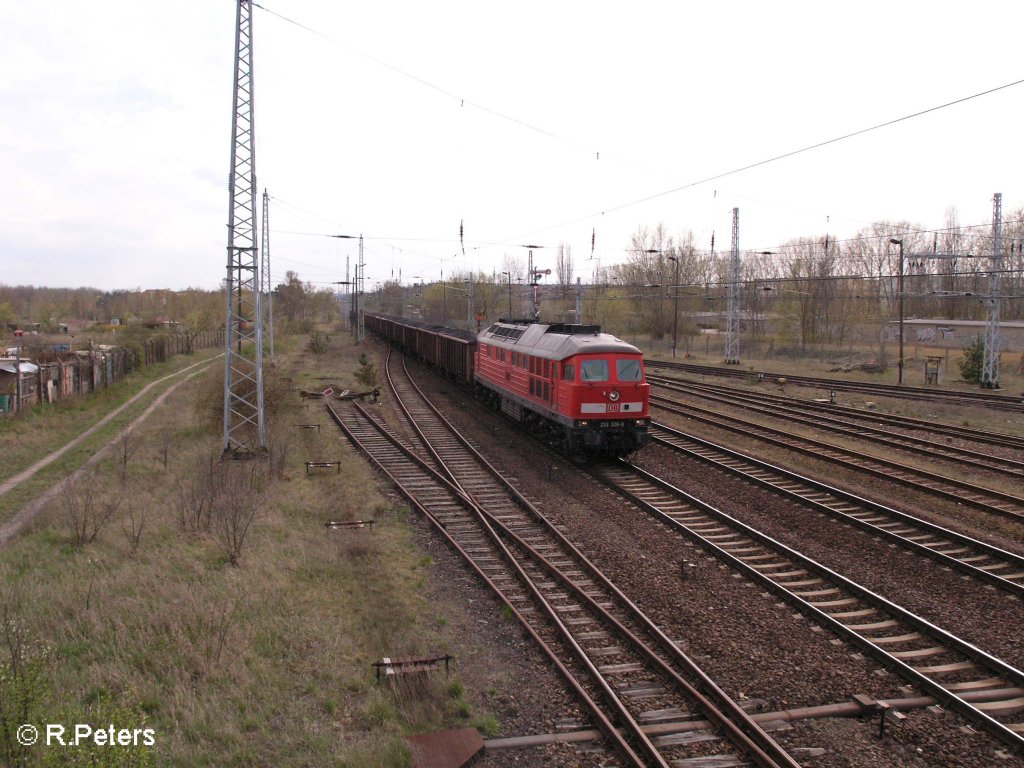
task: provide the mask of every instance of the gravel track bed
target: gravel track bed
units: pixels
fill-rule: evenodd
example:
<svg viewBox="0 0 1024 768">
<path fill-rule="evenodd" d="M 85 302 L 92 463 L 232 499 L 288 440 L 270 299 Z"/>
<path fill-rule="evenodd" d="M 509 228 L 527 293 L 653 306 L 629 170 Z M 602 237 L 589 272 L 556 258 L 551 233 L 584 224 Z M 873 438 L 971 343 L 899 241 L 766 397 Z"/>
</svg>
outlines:
<svg viewBox="0 0 1024 768">
<path fill-rule="evenodd" d="M 881 444 L 870 437 L 854 437 L 838 433 L 825 426 L 815 427 L 793 422 L 784 414 L 772 415 L 746 409 L 740 406 L 724 406 L 718 403 L 710 403 L 716 412 L 726 416 L 733 416 L 772 429 L 781 429 L 798 438 L 805 438 L 830 443 L 838 448 L 896 461 L 909 467 L 945 475 L 958 480 L 972 483 L 1004 492 L 1019 495 L 1019 481 L 1009 477 L 1004 473 L 964 465 L 955 458 L 938 454 L 927 456 L 909 449 L 895 448 Z M 702 402 L 698 396 L 679 393 L 672 393 L 684 409 L 688 402 L 703 408 L 708 407 L 709 403 Z M 991 446 L 982 446 L 981 451 L 1022 461 L 1021 452 L 1005 448 L 988 451 Z M 661 408 L 654 407 L 652 411 L 656 420 L 663 421 L 674 416 Z M 939 436 L 937 441 L 952 445 L 954 439 Z M 702 428 L 712 428 L 703 422 L 693 421 Z M 963 446 L 975 452 L 979 451 L 979 446 Z"/>
<path fill-rule="evenodd" d="M 768 445 L 756 438 L 746 437 L 692 420 L 662 412 L 656 417 L 664 424 L 795 472 L 827 483 L 939 525 L 947 527 L 982 541 L 1012 552 L 1024 553 L 1024 542 L 1020 523 L 960 504 L 955 501 L 912 489 L 902 484 L 837 465 L 827 460 L 815 458 L 775 446 Z"/>
<path fill-rule="evenodd" d="M 733 698 L 765 698 L 771 710 L 848 701 L 853 694 L 864 693 L 881 699 L 908 695 L 897 678 L 792 612 L 691 545 L 681 537 L 606 490 L 564 460 L 547 453 L 500 418 L 471 401 L 467 395 L 424 374 L 417 378 L 451 420 L 482 446 L 495 464 L 511 475 L 577 545 L 674 638 L 683 641 L 683 647 Z M 836 719 L 798 723 L 790 730 L 775 735 L 787 747 L 825 748 L 824 757 L 800 757 L 806 766 L 981 766 L 1022 764 L 994 757 L 1001 746 L 989 737 L 972 732 L 961 719 L 947 712 L 917 711 L 877 740 L 877 722 Z M 527 695 L 524 684 L 516 687 L 524 697 L 541 705 L 548 688 Z M 685 560 L 698 564 L 692 575 L 684 581 L 680 576 L 680 563 Z"/>
<path fill-rule="evenodd" d="M 800 423 L 794 423 L 784 414 L 770 414 L 749 410 L 738 405 L 726 406 L 716 402 L 704 402 L 696 395 L 675 392 L 671 395 L 684 407 L 688 402 L 702 408 L 713 407 L 716 413 L 746 420 L 771 429 L 782 429 L 796 437 L 824 441 L 840 448 L 896 461 L 909 467 L 941 474 L 963 481 L 980 485 L 1016 495 L 1020 494 L 1019 482 L 1003 473 L 963 465 L 956 458 L 940 455 L 926 456 L 909 449 L 901 449 L 883 445 L 870 437 L 854 437 L 837 433 L 827 426 L 813 427 Z M 982 452 L 1023 461 L 1024 453 L 1001 447 L 971 445 L 961 440 L 931 435 L 932 441 L 968 449 L 975 453 Z M 652 411 L 656 420 L 662 421 L 679 417 L 655 406 Z M 711 426 L 695 420 L 694 424 L 704 428 Z"/>
<path fill-rule="evenodd" d="M 1000 457 L 1024 462 L 1024 449 L 1016 449 L 1005 446 L 980 444 L 968 438 L 960 438 L 932 432 L 924 428 L 916 428 L 874 421 L 867 417 L 856 417 L 837 409 L 835 416 L 842 419 L 849 419 L 855 424 L 878 427 L 899 435 L 927 440 L 952 447 L 973 451 L 978 451 Z M 965 420 L 946 405 L 941 412 L 932 412 L 914 417 L 934 419 L 944 426 L 955 427 L 958 420 Z M 1009 417 L 998 431 L 1024 438 L 1024 416 Z M 737 405 L 729 413 L 751 419 L 756 412 Z M 674 398 L 692 398 L 700 402 L 700 395 L 666 390 L 662 390 Z M 877 411 L 880 418 L 891 412 L 895 415 L 912 415 L 903 413 L 897 408 L 889 408 L 884 411 Z M 748 390 L 738 389 L 733 390 L 738 397 L 748 394 Z M 756 389 L 750 389 L 749 394 L 772 394 Z M 819 433 L 820 437 L 831 436 L 826 427 Z M 800 408 L 799 399 L 786 406 Z M 817 412 L 812 411 L 805 415 L 813 417 Z M 912 455 L 902 451 L 900 455 Z M 778 419 L 786 419 L 781 414 Z"/>
<path fill-rule="evenodd" d="M 826 566 L 1019 668 L 1024 666 L 1024 638 L 1019 630 L 1024 624 L 1024 604 L 1021 600 L 979 583 L 901 547 L 875 539 L 861 530 L 832 521 L 793 501 L 747 483 L 729 477 L 700 461 L 687 459 L 670 450 L 655 447 L 644 452 L 637 464 Z"/>
<path fill-rule="evenodd" d="M 431 579 L 424 585 L 457 640 L 457 647 L 449 651 L 454 657 L 453 674 L 463 681 L 473 712 L 489 711 L 498 718 L 502 737 L 557 732 L 557 722 L 569 719 L 587 722 L 586 714 L 555 668 L 515 619 L 507 619 L 502 614 L 502 604 L 426 521 L 411 515 L 418 545 L 432 557 Z M 608 754 L 582 754 L 570 745 L 561 744 L 520 750 L 487 750 L 475 765 L 490 768 L 508 768 L 515 766 L 595 767 L 616 764 Z M 405 503 L 396 496 L 396 503 Z"/>
</svg>

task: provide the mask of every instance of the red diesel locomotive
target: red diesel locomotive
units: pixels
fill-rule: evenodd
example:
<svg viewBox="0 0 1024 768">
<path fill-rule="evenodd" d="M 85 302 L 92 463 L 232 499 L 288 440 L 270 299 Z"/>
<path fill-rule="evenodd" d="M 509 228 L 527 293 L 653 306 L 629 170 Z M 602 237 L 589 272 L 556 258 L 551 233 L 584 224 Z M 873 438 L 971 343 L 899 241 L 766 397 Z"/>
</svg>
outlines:
<svg viewBox="0 0 1024 768">
<path fill-rule="evenodd" d="M 645 378 L 641 351 L 611 335 L 602 333 L 597 325 L 546 324 L 523 320 L 498 320 L 473 338 L 470 334 L 406 319 L 366 314 L 367 329 L 458 381 L 472 384 L 478 397 L 571 455 L 599 454 L 621 456 L 635 452 L 650 441 L 649 388 Z"/>
<path fill-rule="evenodd" d="M 627 455 L 649 442 L 649 386 L 645 379 L 641 351 L 617 338 L 600 332 L 599 325 L 547 324 L 525 321 L 497 321 L 477 336 L 475 386 L 479 397 L 541 435 L 546 441 L 558 445 L 569 454 L 592 454 Z"/>
</svg>

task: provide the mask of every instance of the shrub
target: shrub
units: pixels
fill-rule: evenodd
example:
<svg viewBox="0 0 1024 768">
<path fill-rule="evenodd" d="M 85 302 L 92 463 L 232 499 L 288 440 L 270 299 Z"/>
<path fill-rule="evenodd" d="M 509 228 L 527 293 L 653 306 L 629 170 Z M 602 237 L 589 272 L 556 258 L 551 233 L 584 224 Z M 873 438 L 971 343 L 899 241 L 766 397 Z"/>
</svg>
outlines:
<svg viewBox="0 0 1024 768">
<path fill-rule="evenodd" d="M 964 347 L 963 356 L 959 363 L 959 367 L 963 380 L 975 384 L 981 384 L 984 364 L 984 338 L 977 336 Z"/>
</svg>

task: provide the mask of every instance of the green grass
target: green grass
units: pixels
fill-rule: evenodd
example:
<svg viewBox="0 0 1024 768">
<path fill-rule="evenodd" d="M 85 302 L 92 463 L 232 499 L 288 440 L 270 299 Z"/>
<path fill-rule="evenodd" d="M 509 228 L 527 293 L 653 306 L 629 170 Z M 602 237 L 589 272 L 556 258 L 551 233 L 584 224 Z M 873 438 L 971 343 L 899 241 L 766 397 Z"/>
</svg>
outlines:
<svg viewBox="0 0 1024 768">
<path fill-rule="evenodd" d="M 61 447 L 98 422 L 109 412 L 123 404 L 150 384 L 174 372 L 216 356 L 217 351 L 205 350 L 191 356 L 178 356 L 169 362 L 147 367 L 108 387 L 81 397 L 52 404 L 41 404 L 20 416 L 0 419 L 0 440 L 18 446 L 18 450 L 9 452 L 0 466 L 0 481 L 10 478 Z M 100 431 L 109 436 L 117 431 L 114 422 L 125 422 L 142 411 L 166 389 L 180 379 L 176 378 L 160 384 Z M 85 444 L 80 448 L 76 448 L 75 453 L 82 455 Z M 60 461 L 65 462 L 71 454 L 67 454 Z M 90 438 L 89 445 L 96 445 Z"/>
<path fill-rule="evenodd" d="M 118 500 L 118 510 L 93 543 L 77 547 L 59 503 L 51 504 L 34 527 L 0 550 L 0 607 L 8 606 L 28 634 L 33 662 L 46 666 L 45 686 L 35 692 L 34 711 L 42 723 L 59 713 L 87 717 L 91 707 L 106 706 L 126 720 L 143 721 L 155 730 L 159 763 L 180 766 L 277 765 L 401 766 L 410 762 L 404 735 L 466 723 L 473 696 L 463 688 L 454 699 L 442 675 L 414 684 L 376 684 L 372 662 L 384 656 L 431 654 L 450 645 L 449 628 L 416 584 L 432 577 L 432 560 L 414 545 L 405 507 L 395 507 L 377 491 L 375 475 L 334 432 L 319 403 L 288 396 L 276 403 L 269 433 L 276 449 L 289 448 L 282 477 L 268 482 L 256 499 L 257 514 L 236 566 L 229 563 L 214 531 L 184 532 L 179 525 L 178 494 L 220 450 L 220 433 L 209 426 L 218 376 L 213 372 L 178 389 L 140 428 L 123 487 L 111 458 L 90 472 L 90 485 L 101 500 Z M 339 345 L 317 362 L 281 354 L 269 376 L 287 376 L 310 370 L 346 382 L 358 366 L 352 345 Z M 345 461 L 343 471 L 306 478 L 302 462 L 326 451 Z M 123 532 L 129 509 L 147 516 L 137 552 Z M 327 531 L 324 520 L 376 517 L 373 529 Z M 291 424 L 323 422 L 323 434 L 291 428 Z M 37 761 L 56 759 L 39 749 L 29 756 Z M 0 649 L 0 672 L 11 662 Z M 135 751 L 141 766 L 149 753 Z M 171 445 L 164 468 L 163 445 Z"/>
</svg>

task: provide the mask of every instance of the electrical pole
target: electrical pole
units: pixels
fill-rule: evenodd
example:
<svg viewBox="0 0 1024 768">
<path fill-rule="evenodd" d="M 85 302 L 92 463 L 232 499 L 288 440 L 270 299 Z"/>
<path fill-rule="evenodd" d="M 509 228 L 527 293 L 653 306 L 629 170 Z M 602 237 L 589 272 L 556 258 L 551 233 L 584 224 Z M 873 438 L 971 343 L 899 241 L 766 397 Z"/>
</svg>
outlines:
<svg viewBox="0 0 1024 768">
<path fill-rule="evenodd" d="M 668 259 L 674 262 L 674 283 L 673 288 L 674 292 L 673 299 L 673 321 L 672 344 L 672 358 L 676 359 L 677 343 L 678 320 L 679 280 L 679 258 L 676 256 L 669 256 Z"/>
<path fill-rule="evenodd" d="M 362 233 L 359 237 L 359 261 L 356 270 L 356 288 L 355 301 L 356 323 L 357 332 L 356 337 L 357 343 L 362 343 L 365 337 L 365 327 L 363 309 L 361 305 L 360 298 L 363 294 L 364 288 L 365 270 L 364 255 L 364 242 Z"/>
<path fill-rule="evenodd" d="M 256 226 L 256 197 L 252 12 L 252 0 L 237 0 L 234 82 L 230 170 L 226 292 L 224 415 L 224 458 L 250 458 L 265 451 L 261 293 Z M 241 353 L 244 342 L 253 344 L 252 360 Z"/>
<path fill-rule="evenodd" d="M 995 193 L 993 203 L 993 249 L 991 259 L 988 296 L 985 300 L 988 312 L 984 343 L 984 352 L 981 388 L 999 389 L 999 345 L 1000 275 L 1002 268 L 1001 239 L 1001 193 Z"/>
<path fill-rule="evenodd" d="M 899 316 L 898 323 L 899 345 L 898 376 L 898 385 L 904 384 L 904 239 L 890 238 L 890 244 L 899 244 L 899 261 L 897 291 L 898 295 L 898 310 Z"/>
<path fill-rule="evenodd" d="M 272 360 L 274 356 L 274 339 L 272 285 L 270 265 L 269 205 L 269 194 L 265 188 L 263 196 L 262 257 L 261 282 L 262 288 L 266 293 L 267 313 L 266 327 L 268 335 L 269 355 Z"/>
<path fill-rule="evenodd" d="M 728 288 L 725 357 L 726 364 L 740 364 L 739 347 L 739 301 L 741 265 L 738 238 L 738 208 L 733 208 L 732 237 L 732 248 L 730 266 L 730 280 Z"/>
<path fill-rule="evenodd" d="M 576 323 L 583 324 L 582 309 L 582 288 L 581 277 L 577 277 L 577 288 L 575 305 Z"/>
</svg>

